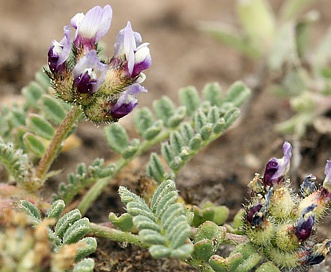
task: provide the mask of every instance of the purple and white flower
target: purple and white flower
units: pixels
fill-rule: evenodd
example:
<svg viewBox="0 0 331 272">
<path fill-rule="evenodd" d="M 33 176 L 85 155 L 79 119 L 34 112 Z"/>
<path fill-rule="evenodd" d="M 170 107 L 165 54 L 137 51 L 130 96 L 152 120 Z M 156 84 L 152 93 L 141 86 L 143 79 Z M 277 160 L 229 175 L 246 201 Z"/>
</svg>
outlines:
<svg viewBox="0 0 331 272">
<path fill-rule="evenodd" d="M 88 93 L 92 94 L 96 92 L 100 87 L 104 81 L 108 69 L 107 65 L 99 61 L 96 50 L 90 50 L 85 56 L 81 58 L 75 66 L 73 70 L 74 79 L 74 83 L 77 89 L 78 93 Z"/>
<path fill-rule="evenodd" d="M 271 186 L 275 184 L 275 183 L 279 183 L 287 172 L 288 172 L 290 164 L 290 160 L 292 153 L 292 147 L 290 143 L 286 141 L 283 145 L 283 151 L 284 155 L 283 158 L 279 159 L 275 158 L 270 159 L 266 166 L 263 178 L 263 181 L 266 186 Z"/>
<path fill-rule="evenodd" d="M 112 18 L 112 10 L 109 4 L 102 8 L 97 6 L 89 10 L 86 14 L 80 13 L 76 14 L 71 20 L 71 24 L 76 30 L 74 41 L 74 44 L 79 48 L 83 48 L 85 53 L 90 50 L 95 49 L 95 44 L 106 34 L 110 27 Z"/>
<path fill-rule="evenodd" d="M 48 52 L 48 63 L 50 70 L 54 73 L 60 73 L 64 70 L 65 66 L 65 63 L 69 56 L 72 48 L 72 42 L 70 38 L 70 30 L 69 26 L 65 26 L 64 28 L 64 32 L 65 36 L 63 38 L 60 42 L 53 40 L 50 48 Z"/>
<path fill-rule="evenodd" d="M 145 70 L 151 66 L 151 58 L 150 51 L 148 47 L 149 43 L 142 43 L 142 38 L 140 34 L 133 31 L 130 22 L 128 22 L 126 27 L 118 33 L 114 47 L 114 61 L 118 63 L 118 59 L 123 61 L 127 61 L 127 72 L 130 78 L 134 78 L 140 74 L 144 70 Z"/>
<path fill-rule="evenodd" d="M 111 108 L 109 113 L 114 119 L 118 119 L 123 117 L 131 112 L 137 106 L 138 102 L 137 95 L 141 92 L 147 92 L 147 90 L 139 84 L 135 82 L 135 84 L 129 86 L 127 90 L 123 93 L 117 101 Z"/>
</svg>

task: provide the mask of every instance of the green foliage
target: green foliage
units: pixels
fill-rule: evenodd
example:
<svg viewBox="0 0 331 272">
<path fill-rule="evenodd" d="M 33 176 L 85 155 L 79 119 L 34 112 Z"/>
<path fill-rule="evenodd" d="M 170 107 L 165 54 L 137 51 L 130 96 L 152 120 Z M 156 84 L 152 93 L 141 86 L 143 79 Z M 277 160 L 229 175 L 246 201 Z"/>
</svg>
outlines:
<svg viewBox="0 0 331 272">
<path fill-rule="evenodd" d="M 123 127 L 116 123 L 111 124 L 105 128 L 105 133 L 108 144 L 115 152 L 122 154 L 127 148 L 129 144 L 129 139 L 128 135 L 126 131 Z"/>
<path fill-rule="evenodd" d="M 83 189 L 89 186 L 99 179 L 105 178 L 109 176 L 113 173 L 114 169 L 114 165 L 110 164 L 111 165 L 105 165 L 104 160 L 100 159 L 96 159 L 91 165 L 87 167 L 84 163 L 79 164 L 76 169 L 76 172 L 69 174 L 67 183 L 62 183 L 59 185 L 58 194 L 55 198 L 63 199 L 65 203 L 70 203 L 75 196 Z"/>
<path fill-rule="evenodd" d="M 234 48 L 243 54 L 260 62 L 261 71 L 256 75 L 258 91 L 261 86 L 265 86 L 276 94 L 287 98 L 295 114 L 291 118 L 276 125 L 276 129 L 283 134 L 291 134 L 300 139 L 305 133 L 308 126 L 313 125 L 320 133 L 329 133 L 328 129 L 321 128 L 320 123 L 324 123 L 325 115 L 331 108 L 330 85 L 331 72 L 330 65 L 331 56 L 330 52 L 331 36 L 329 32 L 316 46 L 311 44 L 310 37 L 310 31 L 314 22 L 319 18 L 316 10 L 311 11 L 307 10 L 317 0 L 287 0 L 282 2 L 279 13 L 275 13 L 271 8 L 268 0 L 249 0 L 245 1 L 237 0 L 237 17 L 240 24 L 239 29 L 220 23 L 202 23 L 201 28 L 222 42 Z M 272 75 L 276 73 L 279 75 L 276 80 Z M 315 58 L 309 58 L 312 54 Z"/>
<path fill-rule="evenodd" d="M 13 142 L 16 148 L 19 148 L 29 155 L 35 156 L 39 158 L 43 155 L 49 142 L 54 137 L 56 126 L 60 124 L 68 111 L 70 107 L 49 94 L 49 90 L 50 84 L 49 79 L 43 71 L 40 71 L 35 74 L 35 81 L 30 82 L 27 86 L 22 89 L 22 93 L 24 98 L 23 105 L 20 106 L 15 104 L 10 107 L 5 105 L 1 110 L 1 115 L 0 119 L 1 129 L 0 135 L 4 140 Z"/>
<path fill-rule="evenodd" d="M 35 133 L 41 137 L 46 138 L 44 139 L 50 140 L 54 137 L 55 131 L 55 130 L 51 124 L 46 120 L 40 116 L 36 114 L 30 114 L 30 115 L 27 121 L 27 125 L 30 130 L 35 132 Z"/>
<path fill-rule="evenodd" d="M 131 231 L 134 225 L 133 222 L 133 218 L 131 214 L 125 213 L 118 217 L 112 211 L 109 215 L 109 220 L 119 229 L 123 231 L 127 232 Z"/>
<path fill-rule="evenodd" d="M 90 224 L 88 218 L 83 218 L 79 210 L 75 209 L 61 215 L 65 207 L 65 204 L 63 200 L 57 200 L 52 203 L 51 207 L 47 210 L 45 219 L 51 219 L 56 221 L 54 222 L 50 221 L 49 224 L 55 227 L 48 226 L 48 232 L 49 238 L 54 248 L 54 252 L 60 252 L 62 247 L 65 245 L 75 244 L 79 245 L 77 250 L 75 262 L 81 261 L 74 266 L 74 271 L 93 271 L 94 265 L 94 261 L 90 259 L 83 259 L 87 256 L 94 252 L 97 247 L 96 239 L 92 237 L 83 238 L 90 230 Z M 28 201 L 22 200 L 19 205 L 23 211 L 28 214 L 35 226 L 42 224 L 43 220 L 40 212 L 37 207 Z M 83 270 L 76 270 L 81 269 Z"/>
<path fill-rule="evenodd" d="M 229 209 L 225 206 L 216 206 L 209 202 L 207 202 L 200 208 L 196 206 L 192 206 L 191 210 L 193 213 L 192 226 L 197 227 L 199 226 L 203 223 L 207 221 L 211 221 L 217 224 L 218 225 L 223 225 L 227 219 L 229 215 Z"/>
<path fill-rule="evenodd" d="M 15 149 L 13 143 L 4 143 L 0 138 L 0 161 L 5 167 L 9 174 L 14 177 L 14 178 L 19 185 L 27 189 L 33 189 L 38 182 L 33 180 L 32 179 L 32 164 L 29 160 L 28 156 L 20 149 Z"/>
<path fill-rule="evenodd" d="M 247 40 L 249 44 L 253 45 L 259 52 L 262 57 L 264 49 L 268 46 L 269 41 L 273 36 L 276 28 L 274 15 L 268 0 L 249 0 L 247 1 L 237 1 L 237 14 L 241 24 L 244 31 L 247 36 Z"/>
<path fill-rule="evenodd" d="M 181 122 L 176 130 L 171 131 L 168 142 L 162 143 L 161 149 L 161 153 L 164 159 L 173 173 L 177 173 L 196 153 L 223 134 L 226 129 L 236 120 L 239 115 L 239 109 L 236 107 L 241 105 L 246 100 L 250 93 L 249 89 L 245 85 L 240 82 L 235 82 L 229 89 L 225 96 L 221 97 L 221 87 L 217 84 L 210 84 L 205 87 L 203 91 L 204 96 L 208 101 L 202 101 L 197 92 L 193 87 L 183 88 L 180 92 L 180 98 L 181 102 L 186 109 L 186 114 L 193 120 L 190 122 Z M 147 173 L 160 183 L 165 177 L 173 175 L 166 173 L 161 161 L 156 154 L 152 154 L 150 161 L 147 166 Z M 153 106 L 159 105 L 162 110 L 172 108 L 171 104 L 168 99 L 163 98 Z M 163 122 L 167 123 L 166 116 L 163 116 Z M 214 98 L 221 99 L 220 101 Z"/>
<path fill-rule="evenodd" d="M 210 221 L 207 221 L 202 224 L 199 227 L 194 238 L 194 251 L 192 255 L 193 258 L 204 261 L 208 261 L 212 255 L 214 255 L 222 243 L 225 238 L 226 232 L 224 228 L 218 226 L 214 223 Z"/>
<path fill-rule="evenodd" d="M 235 247 L 235 249 L 230 253 L 229 257 L 225 258 L 221 257 L 217 255 L 213 255 L 209 260 L 209 262 L 214 271 L 234 271 L 247 272 L 252 271 L 253 268 L 257 266 L 261 259 L 260 255 L 256 251 L 253 246 L 248 243 L 244 244 L 241 244 Z"/>
<path fill-rule="evenodd" d="M 191 234 L 191 229 L 188 223 L 187 215 L 182 204 L 178 203 L 178 195 L 175 184 L 172 180 L 166 180 L 160 184 L 154 193 L 149 207 L 144 200 L 124 187 L 119 187 L 119 192 L 122 201 L 126 206 L 127 211 L 133 218 L 133 224 L 139 231 L 139 235 L 143 242 L 150 244 L 149 250 L 152 256 L 156 258 L 171 257 L 182 259 L 188 257 L 191 253 L 193 249 L 193 245 L 188 239 Z"/>
</svg>

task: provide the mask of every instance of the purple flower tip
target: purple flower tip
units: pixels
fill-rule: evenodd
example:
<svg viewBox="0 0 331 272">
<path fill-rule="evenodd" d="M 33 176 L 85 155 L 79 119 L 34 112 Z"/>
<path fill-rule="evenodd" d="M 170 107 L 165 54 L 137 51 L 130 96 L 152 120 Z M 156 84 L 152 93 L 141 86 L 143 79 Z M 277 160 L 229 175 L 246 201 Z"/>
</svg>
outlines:
<svg viewBox="0 0 331 272">
<path fill-rule="evenodd" d="M 54 40 L 52 43 L 50 48 L 48 52 L 48 64 L 50 69 L 53 73 L 57 73 L 62 71 L 64 68 L 64 64 L 65 62 L 68 58 L 69 57 L 72 46 L 72 42 L 70 38 L 70 30 L 69 26 L 65 26 L 64 28 L 64 32 L 65 36 L 63 38 L 60 42 L 58 42 Z"/>
<path fill-rule="evenodd" d="M 295 234 L 300 241 L 304 241 L 307 239 L 308 239 L 311 234 L 313 226 L 315 222 L 315 216 L 314 214 L 306 215 L 309 213 L 313 211 L 317 206 L 318 205 L 313 204 L 305 208 L 301 213 L 300 218 L 297 225 Z"/>
<path fill-rule="evenodd" d="M 118 119 L 123 117 L 130 113 L 137 106 L 138 102 L 137 95 L 141 92 L 147 92 L 147 90 L 139 84 L 137 83 L 130 86 L 129 87 L 121 96 L 116 103 L 110 110 L 110 114 L 114 119 Z"/>
<path fill-rule="evenodd" d="M 259 211 L 263 208 L 262 204 L 259 203 L 255 205 L 248 209 L 246 219 L 252 226 L 256 226 L 260 224 L 262 222 L 263 214 L 263 213 Z"/>
<path fill-rule="evenodd" d="M 284 154 L 283 158 L 279 159 L 275 158 L 270 159 L 266 166 L 263 178 L 264 184 L 267 186 L 271 186 L 281 181 L 283 177 L 289 169 L 291 154 L 292 156 L 292 148 L 290 143 L 286 141 L 283 145 L 283 152 Z"/>
<path fill-rule="evenodd" d="M 98 58 L 97 54 L 95 50 L 90 50 L 85 56 L 80 59 L 76 65 L 73 70 L 74 78 L 74 82 L 77 88 L 78 93 L 95 93 L 99 88 L 103 82 L 104 82 L 108 67 L 106 64 L 100 62 Z"/>
</svg>

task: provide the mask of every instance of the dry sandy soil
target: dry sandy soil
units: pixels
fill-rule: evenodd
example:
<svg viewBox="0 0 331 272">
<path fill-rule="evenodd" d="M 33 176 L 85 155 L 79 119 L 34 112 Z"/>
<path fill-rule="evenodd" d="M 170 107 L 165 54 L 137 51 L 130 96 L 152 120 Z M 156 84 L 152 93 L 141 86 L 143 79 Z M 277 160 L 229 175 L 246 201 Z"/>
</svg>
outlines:
<svg viewBox="0 0 331 272">
<path fill-rule="evenodd" d="M 219 21 L 236 25 L 234 1 L 228 0 L 169 0 L 165 1 L 145 0 L 90 1 L 76 0 L 39 1 L 35 0 L 0 0 L 0 87 L 0 94 L 2 98 L 19 94 L 21 87 L 28 83 L 39 68 L 46 63 L 47 52 L 52 39 L 60 40 L 63 34 L 62 29 L 77 12 L 86 11 L 95 4 L 104 5 L 110 3 L 113 9 L 113 19 L 110 31 L 102 40 L 107 45 L 106 54 L 111 56 L 116 33 L 130 20 L 134 29 L 142 34 L 144 41 L 149 41 L 153 59 L 153 65 L 147 72 L 147 79 L 144 84 L 150 93 L 141 95 L 139 106 L 150 106 L 153 100 L 166 95 L 177 101 L 178 88 L 194 84 L 200 91 L 206 83 L 217 81 L 226 89 L 233 81 L 242 80 L 252 87 L 257 74 L 258 65 L 243 57 L 235 51 L 221 44 L 196 28 L 200 21 Z M 281 136 L 274 129 L 275 124 L 290 117 L 292 113 L 287 100 L 277 97 L 264 88 L 250 102 L 249 106 L 244 107 L 241 122 L 199 154 L 181 171 L 177 179 L 178 186 L 182 194 L 196 203 L 200 203 L 207 199 L 218 204 L 227 205 L 231 210 L 231 217 L 245 202 L 246 186 L 256 172 L 263 171 L 264 164 L 271 156 L 281 156 L 281 145 L 285 139 L 291 141 L 291 136 Z M 100 249 L 94 255 L 98 263 L 95 271 L 197 271 L 192 268 L 171 260 L 152 260 L 147 251 L 128 246 L 124 248 L 115 243 L 99 240 Z M 105 151 L 105 142 L 102 129 L 86 122 L 78 128 L 77 134 L 83 141 L 82 147 L 63 154 L 57 159 L 54 169 L 64 168 L 63 173 L 54 183 L 64 179 L 81 160 L 88 164 L 97 157 L 113 159 L 112 151 Z M 324 178 L 323 172 L 326 160 L 331 158 L 331 135 L 321 135 L 311 127 L 301 142 L 300 152 L 303 157 L 299 170 L 293 173 L 293 181 L 300 181 L 305 174 L 312 173 L 320 179 Z M 92 209 L 86 214 L 95 222 L 105 222 L 110 211 L 122 211 L 116 192 L 118 184 L 129 186 L 136 181 L 128 175 L 125 180 L 118 179 L 113 186 L 109 187 Z M 317 38 L 326 33 L 331 21 L 329 0 L 322 0 L 314 6 L 320 13 L 320 21 L 314 25 L 312 36 Z M 147 157 L 136 162 L 128 171 L 137 175 L 141 174 Z M 326 217 L 321 232 L 320 239 L 331 236 L 331 232 L 329 228 L 330 218 Z M 132 125 L 130 116 L 121 121 L 129 130 Z M 282 0 L 272 1 L 273 8 L 277 11 Z M 55 190 L 56 186 L 51 186 L 45 190 L 45 196 L 49 196 L 51 190 Z M 320 271 L 331 271 L 325 264 L 319 267 Z"/>
</svg>

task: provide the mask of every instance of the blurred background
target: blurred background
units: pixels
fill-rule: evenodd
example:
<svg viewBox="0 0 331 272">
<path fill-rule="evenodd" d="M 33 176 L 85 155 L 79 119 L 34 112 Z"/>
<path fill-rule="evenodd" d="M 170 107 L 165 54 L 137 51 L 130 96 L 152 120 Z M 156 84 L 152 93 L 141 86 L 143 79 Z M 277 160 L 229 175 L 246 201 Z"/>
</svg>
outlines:
<svg viewBox="0 0 331 272">
<path fill-rule="evenodd" d="M 139 106 L 151 106 L 153 100 L 165 95 L 178 102 L 178 88 L 193 85 L 200 91 L 207 82 L 219 82 L 224 89 L 237 80 L 241 80 L 254 89 L 258 77 L 259 64 L 223 44 L 198 28 L 202 21 L 215 21 L 224 23 L 237 27 L 239 23 L 235 15 L 235 0 L 169 0 L 165 1 L 145 0 L 112 0 L 108 1 L 62 0 L 53 1 L 49 0 L 0 0 L 0 89 L 1 103 L 9 103 L 11 97 L 19 95 L 21 88 L 34 78 L 34 73 L 47 63 L 47 53 L 52 40 L 60 41 L 63 36 L 63 26 L 70 24 L 70 19 L 78 12 L 87 12 L 92 6 L 111 4 L 113 11 L 112 25 L 109 32 L 102 39 L 105 49 L 105 55 L 112 57 L 116 35 L 130 20 L 134 30 L 141 34 L 144 42 L 149 42 L 152 56 L 152 67 L 146 71 L 147 78 L 143 85 L 149 90 L 148 94 L 140 94 Z M 287 100 L 262 89 L 243 110 L 242 120 L 232 129 L 193 159 L 179 174 L 177 181 L 182 194 L 197 204 L 207 199 L 218 204 L 226 204 L 232 211 L 232 215 L 241 207 L 247 193 L 246 186 L 256 172 L 263 172 L 264 164 L 271 156 L 282 157 L 280 147 L 285 139 L 292 141 L 291 136 L 282 136 L 274 128 L 275 124 L 292 116 L 293 112 Z M 85 121 L 76 132 L 82 141 L 82 147 L 61 155 L 54 166 L 55 170 L 63 167 L 64 171 L 58 178 L 64 180 L 78 162 L 84 161 L 87 165 L 97 157 L 112 158 L 112 153 L 104 148 L 106 144 L 103 135 L 103 130 Z M 324 178 L 324 168 L 326 159 L 331 159 L 331 135 L 320 135 L 316 130 L 310 129 L 301 142 L 303 161 L 296 176 L 299 181 L 305 174 L 313 173 L 319 180 Z M 314 23 L 310 34 L 313 44 L 326 34 L 331 22 L 331 0 L 319 0 L 310 7 L 319 12 L 319 20 Z M 139 161 L 133 166 L 136 176 L 141 174 L 145 161 Z M 270 0 L 273 10 L 278 13 L 283 0 Z M 100 205 L 109 203 L 116 191 L 107 191 L 104 196 L 105 200 Z M 120 121 L 130 129 L 132 117 L 129 116 Z M 328 228 L 322 229 L 323 236 L 331 236 Z M 104 207 L 99 207 L 102 212 Z"/>
</svg>

